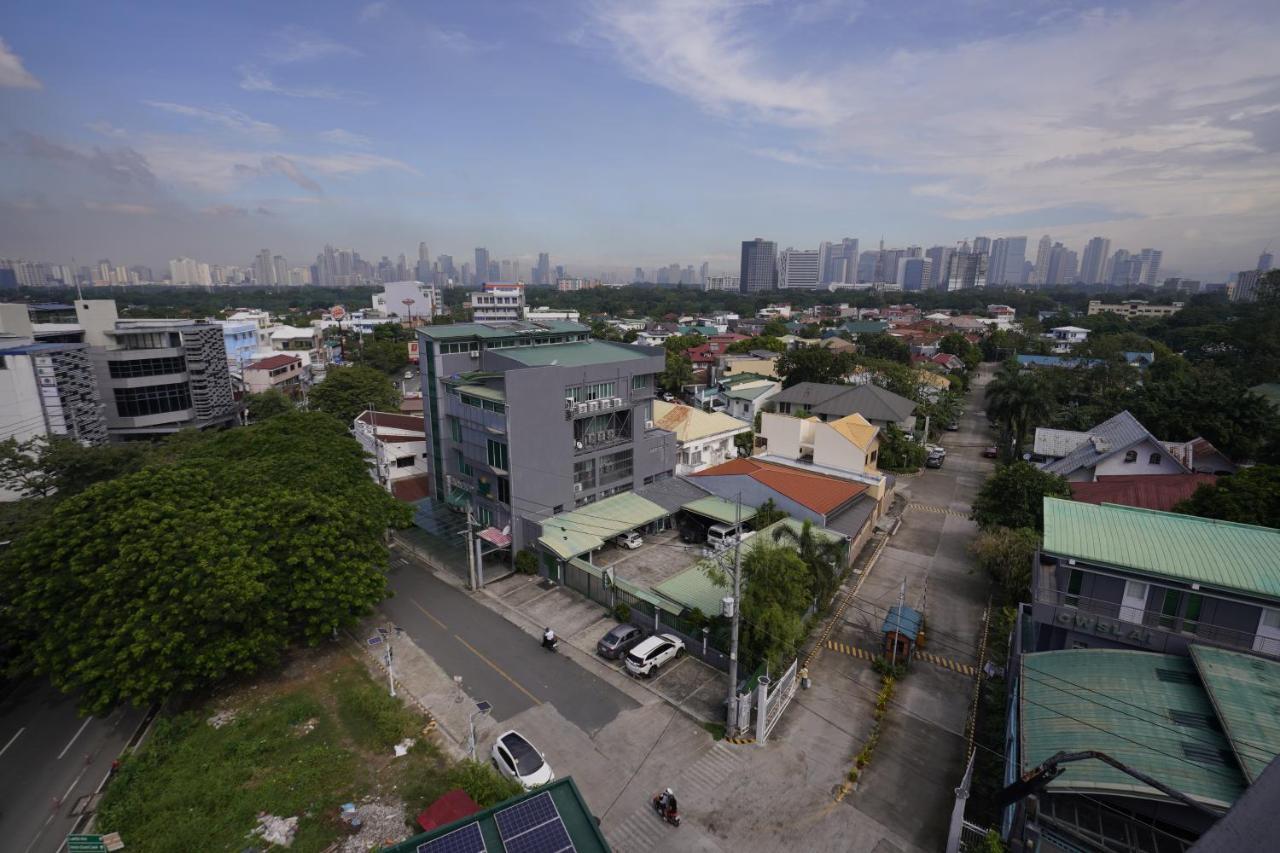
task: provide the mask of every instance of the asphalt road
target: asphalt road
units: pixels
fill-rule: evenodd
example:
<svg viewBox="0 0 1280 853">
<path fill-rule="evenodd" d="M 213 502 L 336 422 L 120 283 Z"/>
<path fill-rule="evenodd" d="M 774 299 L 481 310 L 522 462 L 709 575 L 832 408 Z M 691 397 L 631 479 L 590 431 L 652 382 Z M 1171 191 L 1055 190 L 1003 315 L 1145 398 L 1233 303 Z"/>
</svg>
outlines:
<svg viewBox="0 0 1280 853">
<path fill-rule="evenodd" d="M 620 711 L 638 707 L 636 701 L 563 655 L 542 650 L 539 641 L 419 565 L 414 557 L 396 551 L 392 556 L 389 583 L 395 595 L 382 603 L 381 609 L 451 676 L 461 676 L 464 689 L 475 699 L 488 701 L 493 704 L 492 717 L 500 722 L 536 705 L 549 702 L 566 719 L 592 735 L 615 718 Z"/>
<path fill-rule="evenodd" d="M 78 798 L 93 792 L 109 771 L 110 765 L 144 718 L 145 710 L 117 710 L 104 718 L 78 716 L 74 698 L 59 692 L 43 680 L 29 680 L 11 686 L 0 702 L 0 848 L 17 853 L 52 853 L 60 848 L 77 819 L 69 815 Z"/>
</svg>

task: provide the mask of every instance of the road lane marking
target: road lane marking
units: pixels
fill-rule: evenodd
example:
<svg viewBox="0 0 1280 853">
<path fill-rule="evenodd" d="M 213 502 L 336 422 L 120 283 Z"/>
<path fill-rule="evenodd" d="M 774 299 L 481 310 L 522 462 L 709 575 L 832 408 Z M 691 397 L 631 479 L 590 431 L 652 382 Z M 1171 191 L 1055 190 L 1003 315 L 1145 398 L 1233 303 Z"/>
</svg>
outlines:
<svg viewBox="0 0 1280 853">
<path fill-rule="evenodd" d="M 420 604 L 415 600 L 409 599 L 412 604 L 441 628 L 447 631 L 448 629 L 447 625 L 428 611 Z"/>
<path fill-rule="evenodd" d="M 61 760 L 74 743 L 92 721 L 92 716 L 84 721 L 84 723 L 59 754 L 56 760 Z"/>
<path fill-rule="evenodd" d="M 18 738 L 25 730 L 25 726 L 18 730 L 0 751 L 0 755 L 1 757 Z"/>
<path fill-rule="evenodd" d="M 528 690 L 516 681 L 501 668 L 464 639 L 456 634 L 453 636 L 512 685 L 527 696 L 535 705 L 541 705 L 542 701 L 535 696 Z"/>
</svg>

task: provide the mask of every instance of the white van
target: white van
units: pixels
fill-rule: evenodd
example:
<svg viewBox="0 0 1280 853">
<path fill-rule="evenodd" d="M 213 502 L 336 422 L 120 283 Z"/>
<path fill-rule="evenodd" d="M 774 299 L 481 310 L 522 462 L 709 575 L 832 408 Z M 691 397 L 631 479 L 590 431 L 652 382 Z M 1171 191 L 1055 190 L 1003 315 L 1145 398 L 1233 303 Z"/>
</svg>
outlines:
<svg viewBox="0 0 1280 853">
<path fill-rule="evenodd" d="M 735 529 L 733 525 L 721 524 L 713 524 L 708 528 L 706 541 L 708 546 L 714 550 L 719 550 L 733 545 L 736 540 Z M 743 535 L 744 540 L 750 533 Z"/>
</svg>

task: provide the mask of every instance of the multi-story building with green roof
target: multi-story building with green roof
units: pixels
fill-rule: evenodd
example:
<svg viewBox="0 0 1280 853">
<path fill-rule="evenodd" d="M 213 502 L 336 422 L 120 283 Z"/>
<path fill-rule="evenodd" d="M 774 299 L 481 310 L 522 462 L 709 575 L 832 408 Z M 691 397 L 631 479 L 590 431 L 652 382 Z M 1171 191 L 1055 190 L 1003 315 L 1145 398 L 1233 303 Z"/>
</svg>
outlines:
<svg viewBox="0 0 1280 853">
<path fill-rule="evenodd" d="M 1280 530 L 1111 504 L 1094 505 L 1046 497 L 1044 541 L 1031 583 L 1031 647 L 1039 651 L 1078 648 L 1134 648 L 1185 655 L 1191 642 L 1244 650 L 1280 659 Z"/>
</svg>

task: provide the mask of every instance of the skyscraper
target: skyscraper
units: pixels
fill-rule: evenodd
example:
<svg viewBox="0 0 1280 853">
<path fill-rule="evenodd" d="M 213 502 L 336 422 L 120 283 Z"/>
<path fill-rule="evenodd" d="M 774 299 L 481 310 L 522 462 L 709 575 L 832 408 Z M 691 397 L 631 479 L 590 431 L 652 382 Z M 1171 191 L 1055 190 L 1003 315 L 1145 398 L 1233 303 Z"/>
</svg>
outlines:
<svg viewBox="0 0 1280 853">
<path fill-rule="evenodd" d="M 1024 267 L 1027 237 L 1023 236 L 997 238 L 992 242 L 988 274 L 988 282 L 994 286 L 1024 283 Z"/>
<path fill-rule="evenodd" d="M 991 239 L 983 236 L 979 236 L 974 238 L 972 249 L 975 252 L 980 252 L 989 253 L 991 248 Z"/>
<path fill-rule="evenodd" d="M 254 262 L 254 280 L 256 284 L 263 286 L 273 286 L 276 282 L 272 255 L 269 249 L 264 248 L 257 255 Z"/>
<path fill-rule="evenodd" d="M 474 249 L 474 255 L 475 263 L 474 272 L 475 280 L 471 283 L 477 285 L 481 284 L 488 278 L 490 261 L 489 252 L 486 248 L 478 247 Z"/>
<path fill-rule="evenodd" d="M 932 282 L 932 261 L 926 258 L 912 257 L 903 257 L 899 262 L 897 282 L 905 292 L 917 291 L 930 289 Z"/>
<path fill-rule="evenodd" d="M 1037 285 L 1042 285 L 1046 284 L 1048 277 L 1051 252 L 1054 244 L 1049 235 L 1045 234 L 1039 241 L 1030 284 Z"/>
<path fill-rule="evenodd" d="M 926 250 L 925 257 L 931 261 L 931 274 L 924 285 L 923 289 L 930 289 L 945 288 L 950 265 L 950 261 L 954 250 L 949 247 L 935 246 Z"/>
<path fill-rule="evenodd" d="M 743 241 L 741 250 L 740 279 L 740 292 L 749 293 L 776 289 L 778 282 L 777 257 L 776 243 L 759 238 L 749 241 Z"/>
<path fill-rule="evenodd" d="M 1147 287 L 1154 287 L 1157 281 L 1162 257 L 1162 251 L 1149 248 L 1143 248 L 1140 253 L 1142 265 L 1139 283 Z"/>
<path fill-rule="evenodd" d="M 1082 283 L 1089 284 L 1103 283 L 1106 262 L 1110 254 L 1110 240 L 1102 237 L 1094 237 L 1087 243 L 1081 260 L 1079 277 Z"/>
<path fill-rule="evenodd" d="M 942 287 L 948 291 L 985 287 L 987 283 L 988 257 L 987 253 L 972 251 L 956 251 L 951 255 L 949 269 Z"/>
<path fill-rule="evenodd" d="M 646 277 L 644 269 L 640 267 L 635 267 L 633 275 L 633 282 L 642 283 L 646 282 Z"/>
<path fill-rule="evenodd" d="M 280 255 L 274 255 L 272 259 L 274 282 L 277 286 L 288 286 L 290 282 L 289 270 L 286 259 Z"/>
<path fill-rule="evenodd" d="M 797 250 L 789 247 L 781 253 L 779 260 L 779 283 L 782 288 L 798 288 L 813 289 L 817 287 L 819 279 L 819 252 L 814 250 Z"/>
<path fill-rule="evenodd" d="M 1269 249 L 1265 249 L 1259 256 L 1257 267 L 1257 271 L 1263 273 L 1270 271 L 1273 266 L 1273 256 Z"/>
<path fill-rule="evenodd" d="M 700 266 L 698 279 L 697 283 L 700 284 L 705 285 L 709 274 L 709 263 L 705 261 Z"/>
<path fill-rule="evenodd" d="M 551 285 L 551 274 L 549 258 L 549 253 L 545 252 L 540 252 L 538 258 L 533 277 L 535 285 Z"/>
</svg>

